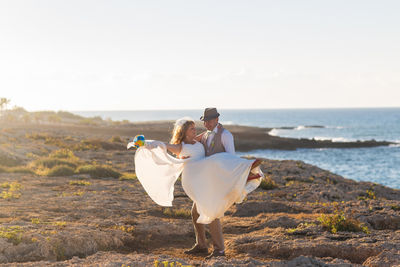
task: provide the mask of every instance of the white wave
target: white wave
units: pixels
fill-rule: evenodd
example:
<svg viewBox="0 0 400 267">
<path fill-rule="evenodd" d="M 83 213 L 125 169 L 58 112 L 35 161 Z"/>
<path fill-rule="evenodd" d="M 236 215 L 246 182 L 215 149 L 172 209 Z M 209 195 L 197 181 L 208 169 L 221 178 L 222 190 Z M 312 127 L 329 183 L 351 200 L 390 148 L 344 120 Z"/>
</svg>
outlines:
<svg viewBox="0 0 400 267">
<path fill-rule="evenodd" d="M 323 141 L 330 140 L 333 138 L 327 137 L 323 137 L 317 136 L 312 138 L 319 141 Z"/>
<path fill-rule="evenodd" d="M 278 136 L 279 134 L 279 130 L 274 128 L 268 132 L 269 135 L 274 136 Z"/>
<path fill-rule="evenodd" d="M 342 126 L 326 126 L 326 128 L 331 129 L 343 129 L 346 127 Z"/>
<path fill-rule="evenodd" d="M 221 124 L 226 125 L 234 125 L 234 122 L 232 121 L 221 121 Z"/>
<path fill-rule="evenodd" d="M 390 144 L 389 147 L 400 147 L 400 140 L 394 140 L 393 142 L 397 143 L 395 144 Z"/>
<path fill-rule="evenodd" d="M 325 141 L 329 140 L 333 142 L 351 142 L 354 140 L 347 139 L 343 137 L 321 137 L 317 136 L 313 138 L 316 140 L 321 141 Z"/>
<path fill-rule="evenodd" d="M 338 138 L 332 138 L 332 142 L 353 142 L 356 140 L 353 140 L 341 137 L 336 137 Z"/>
<path fill-rule="evenodd" d="M 297 127 L 296 126 L 295 130 L 304 130 L 306 127 L 302 125 L 301 125 Z"/>
</svg>

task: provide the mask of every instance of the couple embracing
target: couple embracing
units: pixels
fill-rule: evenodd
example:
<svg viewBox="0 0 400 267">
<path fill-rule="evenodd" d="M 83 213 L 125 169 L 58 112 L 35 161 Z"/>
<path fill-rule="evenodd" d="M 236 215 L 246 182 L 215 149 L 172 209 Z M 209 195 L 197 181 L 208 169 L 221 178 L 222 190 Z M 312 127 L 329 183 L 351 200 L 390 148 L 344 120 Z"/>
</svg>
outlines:
<svg viewBox="0 0 400 267">
<path fill-rule="evenodd" d="M 185 192 L 192 200 L 193 204 L 191 213 L 196 237 L 196 244 L 190 249 L 184 253 L 194 255 L 208 254 L 208 248 L 205 233 L 205 225 L 208 224 L 213 244 L 213 252 L 205 258 L 207 259 L 218 256 L 225 256 L 225 249 L 220 218 L 224 216 L 224 212 L 235 203 L 241 203 L 246 195 L 258 187 L 263 176 L 259 166 L 262 161 L 241 158 L 235 155 L 233 135 L 219 123 L 219 114 L 215 108 L 206 108 L 201 118 L 207 131 L 197 135 L 194 120 L 185 117 L 176 121 L 170 143 L 166 143 L 158 141 L 146 141 L 145 146 L 139 148 L 135 155 L 135 168 L 137 177 L 152 200 L 162 206 L 172 206 L 174 186 L 175 182 L 182 173 L 182 186 Z"/>
</svg>

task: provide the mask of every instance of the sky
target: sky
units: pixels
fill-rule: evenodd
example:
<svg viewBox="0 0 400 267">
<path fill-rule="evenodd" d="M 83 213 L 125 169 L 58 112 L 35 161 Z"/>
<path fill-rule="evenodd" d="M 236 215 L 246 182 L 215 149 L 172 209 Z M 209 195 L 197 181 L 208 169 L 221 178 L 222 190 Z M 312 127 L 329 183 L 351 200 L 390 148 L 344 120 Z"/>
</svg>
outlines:
<svg viewBox="0 0 400 267">
<path fill-rule="evenodd" d="M 99 0 L 38 0 L 34 1 L 2 0 L 0 4 L 0 97 L 11 99 L 11 105 L 21 106 L 30 111 L 41 110 L 138 110 L 161 109 L 201 109 L 210 106 L 226 109 L 285 108 L 395 107 L 400 107 L 400 1 L 338 0 L 333 1 L 309 0 L 251 0 L 154 1 L 116 0 L 103 1 Z"/>
</svg>

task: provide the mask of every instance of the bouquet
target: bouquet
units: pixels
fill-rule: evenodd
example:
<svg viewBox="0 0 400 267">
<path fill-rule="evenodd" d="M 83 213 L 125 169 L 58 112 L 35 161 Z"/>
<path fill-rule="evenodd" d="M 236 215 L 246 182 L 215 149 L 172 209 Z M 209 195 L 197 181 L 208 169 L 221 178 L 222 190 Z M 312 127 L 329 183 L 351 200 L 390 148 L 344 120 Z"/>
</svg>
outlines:
<svg viewBox="0 0 400 267">
<path fill-rule="evenodd" d="M 128 143 L 127 148 L 128 149 L 133 148 L 131 147 L 135 148 L 138 148 L 144 146 L 146 142 L 144 135 L 136 135 L 131 142 Z"/>
</svg>

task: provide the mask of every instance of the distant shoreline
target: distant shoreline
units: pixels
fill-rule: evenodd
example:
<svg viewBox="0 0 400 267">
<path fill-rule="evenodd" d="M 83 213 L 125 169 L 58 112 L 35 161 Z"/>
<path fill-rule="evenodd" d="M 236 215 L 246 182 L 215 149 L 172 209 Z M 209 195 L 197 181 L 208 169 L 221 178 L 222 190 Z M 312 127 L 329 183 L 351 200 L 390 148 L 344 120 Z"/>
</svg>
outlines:
<svg viewBox="0 0 400 267">
<path fill-rule="evenodd" d="M 126 120 L 120 120 L 104 119 L 100 116 L 86 117 L 68 112 L 62 111 L 54 112 L 56 111 L 29 112 L 21 108 L 17 108 L 12 110 L 8 110 L 2 113 L 0 120 L 2 124 L 17 124 L 22 123 L 23 127 L 33 127 L 51 125 L 51 127 L 71 127 L 77 129 L 81 127 L 85 129 L 92 127 L 98 130 L 92 130 L 95 132 L 100 129 L 106 130 L 107 127 L 117 131 L 123 130 L 123 135 L 134 136 L 137 134 L 143 134 L 149 139 L 156 139 L 164 141 L 169 141 L 173 128 L 174 120 L 141 121 L 133 122 Z M 345 141 L 339 142 L 332 140 L 324 140 L 301 138 L 291 138 L 272 135 L 269 132 L 274 129 L 294 129 L 300 126 L 280 127 L 272 128 L 251 126 L 237 125 L 233 124 L 224 124 L 224 127 L 234 134 L 236 150 L 244 152 L 261 149 L 294 150 L 301 148 L 359 148 L 383 146 L 396 145 L 397 142 L 369 140 Z M 324 125 L 310 124 L 301 127 L 310 128 L 324 128 Z M 204 128 L 201 122 L 197 120 L 197 132 L 203 132 Z"/>
<path fill-rule="evenodd" d="M 320 140 L 301 138 L 302 139 L 293 138 L 289 138 L 270 135 L 269 132 L 274 128 L 268 128 L 234 125 L 225 125 L 223 126 L 234 135 L 236 151 L 247 152 L 252 150 L 263 149 L 292 150 L 303 148 L 361 148 L 393 145 L 398 144 L 393 142 L 372 140 L 349 142 L 334 142 L 331 140 Z M 143 134 L 148 139 L 154 139 L 164 141 L 169 141 L 173 127 L 174 121 L 164 120 L 166 121 L 154 121 L 117 124 L 118 125 L 108 124 L 86 125 L 71 123 L 66 124 L 60 123 L 17 123 L 19 122 L 10 123 L 15 127 L 34 128 L 38 127 L 42 129 L 51 128 L 62 128 L 77 131 L 87 131 L 95 133 L 111 133 L 123 135 L 127 135 L 132 137 L 138 134 Z M 197 133 L 205 130 L 200 121 L 196 121 Z M 3 127 L 7 127 L 5 123 Z"/>
</svg>

